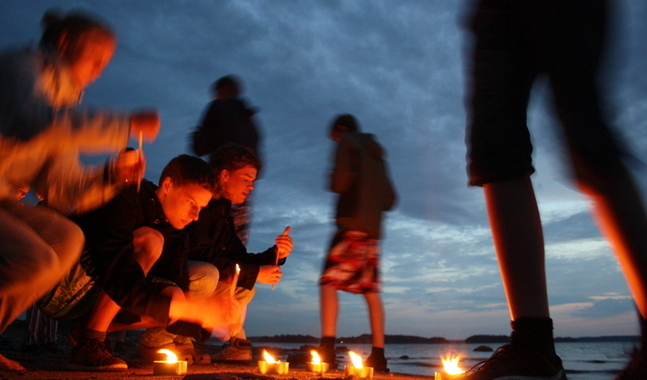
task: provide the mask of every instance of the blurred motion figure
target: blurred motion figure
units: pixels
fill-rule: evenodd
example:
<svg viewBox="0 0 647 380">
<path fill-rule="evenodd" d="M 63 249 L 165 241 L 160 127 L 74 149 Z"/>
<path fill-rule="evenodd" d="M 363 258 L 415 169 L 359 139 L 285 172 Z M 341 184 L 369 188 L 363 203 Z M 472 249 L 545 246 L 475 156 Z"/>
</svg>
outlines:
<svg viewBox="0 0 647 380">
<path fill-rule="evenodd" d="M 468 159 L 469 185 L 483 187 L 488 215 L 510 314 L 512 331 L 509 343 L 503 346 L 486 362 L 462 377 L 467 380 L 522 379 L 551 380 L 566 379 L 563 365 L 554 348 L 552 319 L 550 318 L 546 282 L 542 225 L 530 177 L 534 170 L 531 158 L 532 146 L 526 120 L 528 102 L 533 84 L 538 76 L 546 75 L 571 160 L 576 184 L 593 201 L 593 213 L 602 231 L 609 241 L 619 261 L 639 310 L 642 330 L 642 348 L 620 379 L 647 379 L 646 333 L 647 296 L 647 219 L 640 195 L 622 159 L 627 155 L 605 119 L 598 82 L 599 68 L 603 54 L 610 2 L 603 0 L 479 0 L 473 11 L 471 29 L 475 37 L 471 60 L 471 85 L 468 104 Z"/>
</svg>

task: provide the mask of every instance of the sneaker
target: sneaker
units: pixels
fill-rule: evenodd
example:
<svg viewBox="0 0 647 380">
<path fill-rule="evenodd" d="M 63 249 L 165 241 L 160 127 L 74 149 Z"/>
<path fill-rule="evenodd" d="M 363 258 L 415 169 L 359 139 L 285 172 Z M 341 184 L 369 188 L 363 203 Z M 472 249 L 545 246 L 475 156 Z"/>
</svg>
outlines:
<svg viewBox="0 0 647 380">
<path fill-rule="evenodd" d="M 634 350 L 632 355 L 632 359 L 625 370 L 621 373 L 619 375 L 615 380 L 628 380 L 643 379 L 647 379 L 647 355 L 641 350 Z"/>
<path fill-rule="evenodd" d="M 252 350 L 251 341 L 244 339 L 232 338 L 227 346 L 217 354 L 212 355 L 211 360 L 213 362 L 252 362 Z"/>
<path fill-rule="evenodd" d="M 534 351 L 523 351 L 516 349 L 509 344 L 502 346 L 487 360 L 477 364 L 465 373 L 460 380 L 502 380 L 506 379 L 523 380 L 567 380 L 561 360 L 557 355 L 553 358 L 552 362 L 543 355 Z"/>
<path fill-rule="evenodd" d="M 71 356 L 67 368 L 72 370 L 91 371 L 126 371 L 128 367 L 125 361 L 111 354 L 105 343 L 97 340 L 88 339 L 81 342 L 76 346 L 72 350 Z"/>
<path fill-rule="evenodd" d="M 378 356 L 371 355 L 365 360 L 364 365 L 368 367 L 373 367 L 375 372 L 379 372 L 386 373 L 390 372 L 390 370 L 387 366 L 387 359 L 383 356 Z"/>
</svg>

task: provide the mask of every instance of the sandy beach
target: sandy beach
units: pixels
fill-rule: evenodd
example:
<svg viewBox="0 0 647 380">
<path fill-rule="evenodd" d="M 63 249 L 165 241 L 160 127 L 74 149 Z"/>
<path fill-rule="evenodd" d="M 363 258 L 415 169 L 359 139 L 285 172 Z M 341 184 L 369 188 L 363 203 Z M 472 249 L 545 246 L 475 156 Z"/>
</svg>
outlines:
<svg viewBox="0 0 647 380">
<path fill-rule="evenodd" d="M 137 345 L 140 333 L 131 330 L 126 337 L 126 352 L 119 356 L 126 360 L 129 366 L 128 371 L 118 372 L 86 372 L 70 371 L 65 368 L 71 348 L 66 338 L 70 325 L 60 322 L 56 350 L 42 348 L 38 350 L 24 350 L 27 331 L 24 321 L 17 321 L 0 336 L 0 351 L 5 356 L 19 362 L 29 370 L 25 372 L 0 371 L 0 380 L 10 379 L 35 380 L 66 380 L 89 379 L 108 380 L 119 379 L 160 380 L 169 379 L 202 380 L 212 379 L 223 380 L 294 380 L 345 379 L 343 367 L 321 374 L 306 371 L 304 364 L 295 359 L 304 356 L 297 352 L 284 352 L 270 346 L 254 345 L 254 357 L 257 358 L 260 351 L 265 348 L 279 357 L 290 362 L 289 374 L 284 375 L 261 375 L 254 363 L 247 365 L 215 364 L 196 364 L 189 366 L 186 375 L 174 376 L 165 376 L 153 375 L 153 365 L 144 362 L 137 356 Z M 420 379 L 429 380 L 431 377 L 392 373 L 375 373 L 374 380 L 413 380 Z M 220 350 L 220 346 L 203 345 L 199 347 L 201 352 L 214 353 Z M 351 380 L 361 380 L 356 378 Z"/>
</svg>

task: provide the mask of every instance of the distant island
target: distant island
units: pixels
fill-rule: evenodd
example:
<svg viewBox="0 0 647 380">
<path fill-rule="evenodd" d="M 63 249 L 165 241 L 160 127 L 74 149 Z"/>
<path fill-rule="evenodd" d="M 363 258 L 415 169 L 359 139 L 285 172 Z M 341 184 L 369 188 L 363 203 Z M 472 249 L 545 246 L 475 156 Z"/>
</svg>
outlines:
<svg viewBox="0 0 647 380">
<path fill-rule="evenodd" d="M 438 344 L 461 343 L 507 343 L 510 337 L 506 335 L 474 335 L 462 340 L 450 340 L 440 337 L 433 337 L 429 338 L 407 335 L 385 335 L 385 343 L 390 344 Z M 320 339 L 309 335 L 276 335 L 272 336 L 264 336 L 248 337 L 248 339 L 254 342 L 265 343 L 291 343 L 318 344 Z M 639 342 L 640 336 L 599 336 L 597 337 L 556 337 L 554 342 Z M 343 337 L 337 338 L 337 343 L 342 344 L 370 344 L 372 341 L 370 334 L 364 334 L 354 337 Z"/>
</svg>

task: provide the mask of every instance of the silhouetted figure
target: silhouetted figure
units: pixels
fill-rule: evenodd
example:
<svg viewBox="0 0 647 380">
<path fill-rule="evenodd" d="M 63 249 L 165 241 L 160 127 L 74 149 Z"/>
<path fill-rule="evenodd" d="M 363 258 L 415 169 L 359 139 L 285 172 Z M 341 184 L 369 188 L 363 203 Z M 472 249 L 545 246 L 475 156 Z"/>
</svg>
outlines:
<svg viewBox="0 0 647 380">
<path fill-rule="evenodd" d="M 336 222 L 337 230 L 332 240 L 319 283 L 320 287 L 320 306 L 322 335 L 319 351 L 323 361 L 336 366 L 334 347 L 339 304 L 337 291 L 340 290 L 363 295 L 367 303 L 372 334 L 372 351 L 365 363 L 378 371 L 388 372 L 387 361 L 384 355 L 384 311 L 380 294 L 379 263 L 379 246 L 384 212 L 392 209 L 396 200 L 396 193 L 388 174 L 384 150 L 376 141 L 374 135 L 360 132 L 358 123 L 353 115 L 345 114 L 337 117 L 332 123 L 329 136 L 336 143 L 334 165 L 330 175 L 330 190 L 338 194 L 336 213 Z"/>
<path fill-rule="evenodd" d="M 577 186 L 590 197 L 594 206 L 594 215 L 616 254 L 641 314 L 641 327 L 647 313 L 647 220 L 640 196 L 622 160 L 623 150 L 604 118 L 598 84 L 598 69 L 602 56 L 609 4 L 604 0 L 525 0 L 481 0 L 475 9 L 471 25 L 475 38 L 472 56 L 468 135 L 469 185 L 483 187 L 495 247 L 510 311 L 512 332 L 509 344 L 504 345 L 484 364 L 462 378 L 467 380 L 516 379 L 566 379 L 563 366 L 554 349 L 552 321 L 550 317 L 546 284 L 542 225 L 530 177 L 534 170 L 531 159 L 532 146 L 526 122 L 527 105 L 533 83 L 539 75 L 546 76 L 569 152 Z M 647 371 L 644 350 L 640 350 L 623 379 L 646 379 Z"/>
<path fill-rule="evenodd" d="M 214 99 L 210 102 L 201 123 L 191 135 L 192 141 L 191 146 L 194 153 L 199 156 L 209 155 L 211 158 L 217 149 L 230 143 L 244 146 L 250 148 L 261 160 L 261 135 L 254 116 L 258 111 L 249 107 L 241 97 L 243 90 L 240 79 L 232 75 L 227 75 L 217 80 L 212 86 L 212 92 Z M 232 209 L 236 226 L 236 232 L 242 242 L 246 246 L 248 242 L 252 217 L 252 200 L 250 196 L 241 204 L 233 204 Z"/>
</svg>

